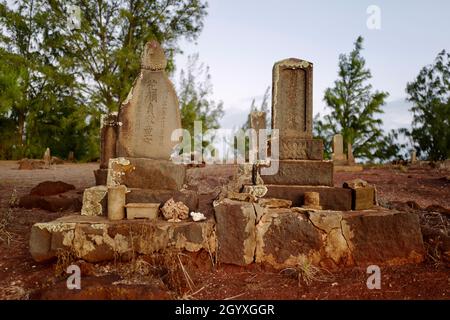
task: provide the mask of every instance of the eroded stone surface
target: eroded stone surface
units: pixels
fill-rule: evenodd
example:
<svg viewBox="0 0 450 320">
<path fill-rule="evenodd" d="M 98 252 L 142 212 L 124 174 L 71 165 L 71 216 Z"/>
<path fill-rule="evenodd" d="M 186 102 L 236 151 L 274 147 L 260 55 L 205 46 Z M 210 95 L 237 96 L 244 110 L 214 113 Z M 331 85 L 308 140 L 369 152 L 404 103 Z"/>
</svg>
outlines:
<svg viewBox="0 0 450 320">
<path fill-rule="evenodd" d="M 280 141 L 286 137 L 293 138 L 312 138 L 312 87 L 313 63 L 295 58 L 290 58 L 275 63 L 273 69 L 272 121 L 274 129 L 280 129 Z M 283 153 L 281 149 L 279 153 Z"/>
<path fill-rule="evenodd" d="M 116 158 L 116 151 L 117 129 L 119 126 L 118 119 L 118 115 L 116 111 L 112 113 L 102 115 L 101 120 L 100 138 L 101 142 L 100 165 L 100 169 L 108 169 L 109 159 Z"/>
<path fill-rule="evenodd" d="M 156 41 L 151 41 L 145 45 L 142 58 L 140 74 L 134 83 L 127 98 L 122 104 L 118 118 L 121 125 L 118 130 L 117 155 L 125 157 L 146 158 L 169 160 L 174 147 L 179 142 L 171 140 L 172 131 L 181 128 L 181 120 L 178 99 L 173 85 L 164 71 L 166 62 L 162 48 Z"/>
<path fill-rule="evenodd" d="M 199 204 L 199 198 L 198 194 L 194 191 L 190 190 L 159 190 L 131 188 L 126 195 L 126 203 L 164 203 L 172 198 L 176 202 L 180 201 L 186 205 L 189 209 L 189 211 L 197 211 Z"/>
<path fill-rule="evenodd" d="M 81 211 L 81 215 L 90 216 L 101 216 L 107 214 L 107 194 L 108 188 L 102 185 L 100 186 L 96 186 L 89 188 L 85 189 L 83 195 L 83 205 Z"/>
<path fill-rule="evenodd" d="M 259 198 L 258 203 L 261 207 L 272 208 L 290 208 L 292 205 L 292 201 L 290 200 L 275 198 L 263 198 L 265 199 L 260 199 Z"/>
<path fill-rule="evenodd" d="M 142 158 L 118 158 L 110 160 L 110 167 L 108 175 L 108 185 L 114 185 L 123 184 L 130 188 L 154 189 L 165 190 L 180 190 L 183 186 L 185 181 L 186 167 L 180 164 L 176 164 L 166 160 L 158 160 Z"/>
<path fill-rule="evenodd" d="M 248 193 L 258 198 L 264 197 L 268 191 L 266 186 L 264 185 L 245 185 L 243 189 L 243 193 Z"/>
<path fill-rule="evenodd" d="M 215 208 L 215 215 L 217 223 L 216 228 L 218 243 L 218 258 L 219 262 L 240 265 L 246 265 L 252 263 L 255 255 L 256 241 L 256 230 L 255 232 L 256 217 L 254 208 L 251 203 L 227 199 L 223 199 Z"/>
<path fill-rule="evenodd" d="M 299 213 L 286 209 L 266 209 L 256 228 L 257 236 L 256 261 L 268 263 L 273 266 L 279 268 L 297 265 L 306 261 L 310 263 L 328 268 L 333 268 L 356 265 L 365 266 L 369 264 L 392 265 L 399 265 L 407 263 L 417 263 L 422 261 L 425 253 L 418 219 L 413 213 L 391 211 L 378 208 L 379 209 L 351 212 L 327 211 L 315 211 Z"/>
<path fill-rule="evenodd" d="M 320 261 L 320 249 L 322 245 L 321 234 L 308 220 L 304 215 L 295 213 L 288 209 L 271 209 L 266 212 L 257 225 L 256 229 L 257 235 L 256 258 L 256 262 L 263 263 L 267 263 L 275 267 L 292 266 L 300 264 L 304 261 L 311 261 L 317 263 Z"/>
<path fill-rule="evenodd" d="M 304 192 L 318 192 L 320 196 L 320 204 L 324 210 L 332 210 L 347 211 L 352 209 L 352 193 L 350 189 L 324 186 L 299 186 L 277 185 L 267 185 L 268 191 L 265 197 L 269 197 L 282 198 L 291 200 L 293 205 L 299 207 L 304 205 Z"/>
<path fill-rule="evenodd" d="M 418 216 L 414 213 L 410 212 L 402 212 L 377 209 L 369 210 L 343 213 L 343 218 L 342 231 L 349 244 L 353 259 L 356 265 L 365 265 L 369 263 L 381 263 L 391 265 L 397 265 L 407 263 L 417 263 L 422 262 L 425 254 Z"/>
<path fill-rule="evenodd" d="M 333 163 L 329 161 L 298 160 L 297 160 L 279 160 L 278 163 L 279 169 L 277 173 L 273 175 L 264 175 L 262 178 L 266 184 L 287 185 L 299 185 L 306 186 L 304 185 L 319 186 L 333 186 Z"/>
<path fill-rule="evenodd" d="M 189 209 L 184 203 L 180 201 L 176 202 L 172 198 L 166 201 L 166 202 L 161 209 L 162 212 L 165 219 L 169 221 L 178 222 L 187 219 L 189 216 Z"/>
<path fill-rule="evenodd" d="M 96 262 L 114 259 L 116 257 L 125 259 L 130 257 L 133 252 L 140 254 L 149 254 L 169 248 L 175 248 L 192 252 L 204 250 L 214 254 L 215 246 L 215 240 L 214 225 L 212 221 L 171 223 L 161 220 L 133 220 L 109 221 L 105 217 L 83 216 L 78 215 L 63 217 L 52 222 L 35 224 L 32 228 L 30 239 L 30 252 L 35 261 L 45 261 L 55 257 L 59 249 L 71 251 L 78 258 L 91 262 Z"/>
<path fill-rule="evenodd" d="M 370 185 L 365 181 L 360 179 L 355 179 L 355 180 L 344 182 L 343 187 L 352 190 L 352 210 L 363 210 L 370 209 L 374 207 L 376 203 L 376 191 L 374 186 Z"/>
</svg>

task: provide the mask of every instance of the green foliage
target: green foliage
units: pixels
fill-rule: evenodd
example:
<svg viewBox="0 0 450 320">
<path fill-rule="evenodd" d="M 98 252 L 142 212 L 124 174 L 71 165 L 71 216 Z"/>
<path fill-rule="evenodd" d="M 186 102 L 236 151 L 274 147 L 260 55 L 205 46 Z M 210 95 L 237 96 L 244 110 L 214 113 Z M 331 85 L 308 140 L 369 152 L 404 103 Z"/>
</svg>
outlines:
<svg viewBox="0 0 450 320">
<path fill-rule="evenodd" d="M 412 130 L 407 132 L 414 142 L 414 146 L 422 157 L 427 157 L 431 160 L 442 160 L 450 158 L 450 54 L 444 50 L 437 55 L 434 64 L 423 67 L 414 81 L 407 84 L 406 91 L 408 95 L 407 100 L 413 103 L 411 110 L 413 114 Z"/>
<path fill-rule="evenodd" d="M 212 92 L 211 77 L 209 73 L 209 68 L 202 63 L 199 65 L 199 56 L 196 54 L 188 57 L 188 62 L 186 70 L 182 69 L 180 75 L 178 94 L 181 110 L 182 128 L 188 130 L 192 138 L 192 145 L 193 147 L 194 129 L 194 121 L 201 121 L 203 134 L 210 129 L 217 129 L 220 127 L 219 122 L 224 113 L 223 108 L 223 102 L 215 102 L 211 97 Z"/>
<path fill-rule="evenodd" d="M 338 80 L 334 82 L 334 87 L 326 89 L 324 97 L 327 107 L 332 111 L 320 120 L 320 115 L 316 115 L 314 126 L 315 134 L 324 140 L 326 156 L 331 153 L 330 146 L 333 135 L 339 133 L 343 135 L 345 152 L 348 143 L 352 143 L 354 156 L 372 161 L 377 158 L 384 160 L 390 158 L 393 154 L 384 154 L 379 150 L 392 151 L 396 148 L 387 148 L 384 144 L 390 139 L 385 139 L 381 128 L 382 120 L 377 118 L 377 114 L 383 113 L 382 106 L 388 96 L 388 92 L 372 91 L 372 86 L 366 82 L 372 78 L 370 70 L 366 68 L 366 62 L 361 54 L 363 42 L 363 37 L 358 37 L 354 48 L 348 55 L 342 54 L 339 58 Z"/>
<path fill-rule="evenodd" d="M 57 44 L 56 49 L 67 57 L 72 57 L 74 65 L 83 77 L 84 84 L 83 89 L 89 100 L 98 105 L 104 111 L 117 111 L 121 103 L 126 97 L 139 70 L 140 64 L 140 57 L 144 44 L 151 39 L 155 39 L 164 44 L 165 51 L 169 53 L 167 70 L 171 72 L 174 68 L 173 59 L 175 53 L 180 52 L 176 42 L 182 37 L 188 40 L 193 40 L 198 36 L 203 27 L 203 19 L 206 14 L 206 4 L 198 0 L 118 0 L 100 1 L 77 0 L 68 2 L 80 7 L 81 13 L 81 19 L 80 28 L 67 29 L 67 15 L 65 11 L 66 2 L 50 1 L 53 17 L 53 23 L 51 40 Z"/>
<path fill-rule="evenodd" d="M 115 111 L 127 95 L 139 69 L 140 56 L 144 43 L 151 39 L 156 39 L 163 43 L 169 55 L 167 71 L 174 70 L 173 55 L 180 51 L 177 45 L 179 38 L 194 40 L 202 30 L 207 5 L 200 0 L 116 0 L 96 1 L 80 0 L 66 1 L 44 0 L 24 0 L 0 3 L 0 111 L 1 133 L 0 158 L 41 157 L 46 147 L 50 147 L 53 154 L 65 158 L 69 151 L 73 151 L 78 159 L 91 160 L 97 158 L 99 153 L 99 120 L 101 113 Z M 80 26 L 70 24 L 71 19 L 76 23 L 78 18 L 70 15 L 69 5 L 76 5 L 80 10 Z"/>
</svg>

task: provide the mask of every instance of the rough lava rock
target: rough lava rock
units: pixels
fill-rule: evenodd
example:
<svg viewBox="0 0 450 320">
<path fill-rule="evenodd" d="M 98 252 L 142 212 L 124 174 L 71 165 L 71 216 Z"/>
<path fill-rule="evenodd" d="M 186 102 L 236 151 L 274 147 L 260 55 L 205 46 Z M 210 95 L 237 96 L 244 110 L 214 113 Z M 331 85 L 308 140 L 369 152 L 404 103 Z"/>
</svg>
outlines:
<svg viewBox="0 0 450 320">
<path fill-rule="evenodd" d="M 70 190 L 74 190 L 76 186 L 60 181 L 45 181 L 40 183 L 31 189 L 30 194 L 30 195 L 45 196 L 49 196 L 64 193 Z"/>
<path fill-rule="evenodd" d="M 176 202 L 171 198 L 165 203 L 161 209 L 162 212 L 164 217 L 165 218 L 169 221 L 177 222 L 183 220 L 187 219 L 189 216 L 189 208 L 185 204 L 180 201 Z"/>
</svg>

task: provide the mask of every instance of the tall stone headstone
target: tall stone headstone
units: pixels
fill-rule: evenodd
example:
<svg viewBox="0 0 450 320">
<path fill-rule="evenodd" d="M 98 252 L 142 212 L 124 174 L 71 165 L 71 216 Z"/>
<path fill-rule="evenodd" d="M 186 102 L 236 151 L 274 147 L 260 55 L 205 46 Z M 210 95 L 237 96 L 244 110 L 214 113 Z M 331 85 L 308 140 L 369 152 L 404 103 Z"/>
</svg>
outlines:
<svg viewBox="0 0 450 320">
<path fill-rule="evenodd" d="M 415 164 L 417 161 L 416 150 L 412 150 L 410 154 L 411 159 L 410 160 L 412 164 Z"/>
<path fill-rule="evenodd" d="M 67 158 L 68 162 L 74 162 L 75 160 L 74 152 L 72 151 L 70 151 Z"/>
<path fill-rule="evenodd" d="M 116 145 L 117 135 L 118 117 L 117 113 L 112 113 L 108 114 L 102 115 L 101 120 L 101 143 L 100 166 L 101 169 L 108 169 L 109 159 L 116 158 Z"/>
<path fill-rule="evenodd" d="M 256 131 L 256 144 L 253 145 L 254 151 L 258 154 L 260 150 L 264 150 L 260 148 L 262 147 L 267 147 L 265 146 L 260 146 L 260 137 L 259 139 L 260 130 L 266 129 L 266 112 L 259 111 L 255 111 L 250 113 L 250 127 Z"/>
<path fill-rule="evenodd" d="M 51 153 L 50 148 L 46 148 L 45 153 L 44 151 L 43 159 L 46 167 L 49 167 L 51 164 Z"/>
<path fill-rule="evenodd" d="M 118 118 L 120 128 L 118 133 L 117 150 L 117 157 L 130 157 L 169 160 L 173 149 L 177 142 L 171 141 L 172 132 L 176 129 L 181 128 L 181 120 L 178 99 L 173 85 L 165 72 L 167 62 L 163 50 L 157 41 L 150 41 L 145 45 L 142 56 L 140 73 L 133 85 L 126 100 L 122 104 Z"/>
<path fill-rule="evenodd" d="M 333 136 L 333 150 L 332 159 L 335 163 L 336 164 L 347 164 L 347 158 L 344 153 L 343 142 L 343 137 L 341 134 L 337 134 Z"/>
<path fill-rule="evenodd" d="M 278 129 L 279 145 L 279 160 L 271 159 L 278 162 L 278 172 L 273 175 L 266 175 L 262 177 L 267 184 L 282 185 L 314 185 L 333 186 L 333 163 L 323 161 L 323 143 L 321 139 L 313 139 L 312 128 L 313 109 L 312 104 L 312 87 L 313 67 L 312 63 L 299 59 L 291 58 L 275 63 L 273 68 L 272 119 L 272 129 Z"/>
<path fill-rule="evenodd" d="M 354 165 L 355 163 L 355 161 L 353 153 L 352 144 L 350 143 L 348 143 L 347 150 L 347 161 L 349 165 Z"/>
<path fill-rule="evenodd" d="M 251 128 L 256 130 L 257 131 L 261 129 L 266 129 L 266 113 L 261 111 L 250 112 L 250 126 Z"/>
<path fill-rule="evenodd" d="M 280 159 L 323 160 L 323 142 L 319 139 L 313 139 L 312 128 L 313 111 L 312 104 L 313 70 L 313 63 L 295 58 L 291 58 L 276 62 L 273 68 L 272 99 L 272 129 L 279 129 L 279 155 Z"/>
</svg>

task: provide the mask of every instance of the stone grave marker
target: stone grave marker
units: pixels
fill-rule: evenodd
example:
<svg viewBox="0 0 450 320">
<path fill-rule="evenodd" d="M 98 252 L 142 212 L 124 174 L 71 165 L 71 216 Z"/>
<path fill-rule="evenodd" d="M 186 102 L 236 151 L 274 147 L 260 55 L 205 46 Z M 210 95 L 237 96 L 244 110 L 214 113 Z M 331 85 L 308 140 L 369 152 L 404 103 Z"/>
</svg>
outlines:
<svg viewBox="0 0 450 320">
<path fill-rule="evenodd" d="M 279 159 L 315 160 L 323 160 L 323 143 L 321 139 L 313 139 L 312 128 L 312 105 L 313 63 L 295 58 L 291 58 L 276 62 L 273 68 L 272 123 L 272 129 L 279 129 Z"/>
<path fill-rule="evenodd" d="M 257 131 L 261 129 L 266 129 L 266 113 L 261 111 L 254 111 L 256 112 L 251 112 L 250 117 L 250 127 L 253 129 L 257 130 Z"/>
<path fill-rule="evenodd" d="M 272 161 L 278 161 L 278 174 L 262 176 L 265 183 L 280 185 L 317 185 L 332 186 L 333 171 L 332 163 L 323 161 L 323 144 L 321 139 L 312 139 L 312 77 L 313 67 L 312 63 L 299 59 L 291 58 L 275 63 L 273 70 L 272 118 L 272 129 L 278 129 L 279 143 L 279 160 L 273 158 Z"/>
<path fill-rule="evenodd" d="M 349 165 L 354 165 L 355 163 L 355 161 L 352 148 L 352 144 L 350 143 L 348 143 L 347 152 L 347 161 Z"/>
<path fill-rule="evenodd" d="M 337 134 L 333 136 L 333 153 L 332 158 L 335 163 L 338 162 L 341 164 L 346 164 L 347 159 L 344 153 L 343 146 L 343 137 L 341 134 Z"/>
<path fill-rule="evenodd" d="M 163 49 L 157 41 L 150 41 L 145 45 L 142 57 L 140 73 L 128 95 L 121 107 L 118 118 L 120 127 L 117 144 L 117 157 L 130 157 L 169 160 L 174 147 L 178 142 L 171 141 L 171 134 L 176 129 L 181 128 L 181 120 L 178 100 L 173 85 L 165 72 L 166 60 Z"/>
<path fill-rule="evenodd" d="M 256 131 L 256 144 L 253 145 L 254 150 L 257 154 L 261 151 L 266 150 L 263 148 L 267 146 L 260 146 L 260 142 L 259 131 L 265 129 L 266 129 L 266 113 L 261 111 L 255 111 L 250 113 L 250 127 Z M 258 159 L 262 159 L 259 156 Z"/>
</svg>

